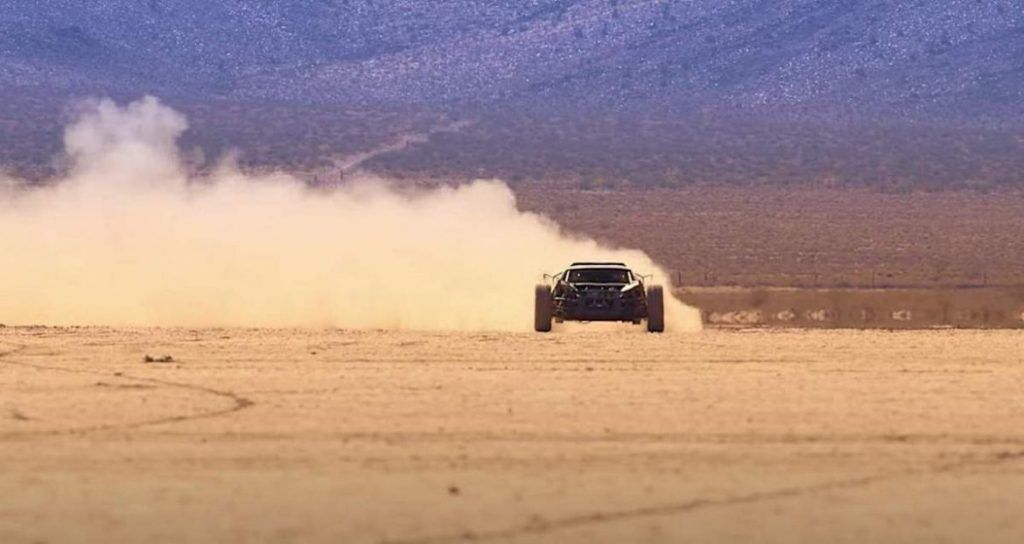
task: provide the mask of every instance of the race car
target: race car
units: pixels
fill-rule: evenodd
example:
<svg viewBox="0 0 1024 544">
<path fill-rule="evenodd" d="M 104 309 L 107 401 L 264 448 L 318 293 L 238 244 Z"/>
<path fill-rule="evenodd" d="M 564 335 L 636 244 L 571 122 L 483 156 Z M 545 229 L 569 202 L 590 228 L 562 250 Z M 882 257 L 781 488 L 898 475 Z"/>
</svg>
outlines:
<svg viewBox="0 0 1024 544">
<path fill-rule="evenodd" d="M 577 321 L 589 322 L 602 321 L 630 322 L 634 324 L 640 324 L 645 321 L 649 332 L 660 333 L 664 331 L 664 297 L 662 287 L 657 285 L 645 285 L 643 277 L 636 274 L 622 262 L 575 262 L 559 274 L 547 277 L 551 283 L 537 285 L 535 289 L 535 332 L 548 332 L 552 330 L 552 322 Z"/>
</svg>

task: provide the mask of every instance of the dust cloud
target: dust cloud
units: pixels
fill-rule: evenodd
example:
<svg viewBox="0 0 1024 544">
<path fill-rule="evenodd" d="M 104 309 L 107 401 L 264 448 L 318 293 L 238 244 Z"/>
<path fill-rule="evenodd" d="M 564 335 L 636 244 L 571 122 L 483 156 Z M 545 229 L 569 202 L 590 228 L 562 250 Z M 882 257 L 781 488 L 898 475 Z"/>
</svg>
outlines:
<svg viewBox="0 0 1024 544">
<path fill-rule="evenodd" d="M 328 190 L 312 188 L 288 174 L 252 175 L 226 164 L 210 175 L 191 176 L 179 158 L 176 140 L 187 128 L 187 119 L 151 97 L 123 106 L 103 100 L 83 106 L 77 119 L 64 133 L 69 170 L 64 179 L 38 187 L 0 175 L 0 321 L 9 324 L 72 324 L 198 326 L 287 326 L 436 330 L 531 330 L 532 288 L 543 272 L 555 272 L 572 260 L 622 260 L 664 282 L 665 274 L 642 252 L 604 247 L 591 240 L 568 236 L 547 218 L 517 210 L 514 194 L 500 181 L 479 181 L 461 186 L 412 192 L 395 190 L 384 180 L 365 175 L 350 176 L 351 184 Z M 672 299 L 666 308 L 669 330 L 699 329 L 697 312 Z"/>
</svg>

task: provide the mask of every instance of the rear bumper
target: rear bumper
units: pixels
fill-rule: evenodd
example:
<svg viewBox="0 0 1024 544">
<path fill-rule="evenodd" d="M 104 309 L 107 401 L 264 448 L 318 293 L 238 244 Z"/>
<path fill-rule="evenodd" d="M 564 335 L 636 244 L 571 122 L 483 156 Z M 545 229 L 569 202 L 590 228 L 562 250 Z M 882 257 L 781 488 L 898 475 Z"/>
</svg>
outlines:
<svg viewBox="0 0 1024 544">
<path fill-rule="evenodd" d="M 646 318 L 646 308 L 642 300 L 632 299 L 596 299 L 581 298 L 577 299 L 559 299 L 555 301 L 554 317 L 564 320 L 573 321 L 633 321 Z"/>
</svg>

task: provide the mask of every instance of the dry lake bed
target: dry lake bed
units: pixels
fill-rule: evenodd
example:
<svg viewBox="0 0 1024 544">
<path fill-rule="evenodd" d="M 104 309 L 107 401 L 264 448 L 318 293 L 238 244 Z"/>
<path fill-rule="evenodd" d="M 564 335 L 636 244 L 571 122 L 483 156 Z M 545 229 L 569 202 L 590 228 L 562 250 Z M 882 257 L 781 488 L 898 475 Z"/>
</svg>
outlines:
<svg viewBox="0 0 1024 544">
<path fill-rule="evenodd" d="M 619 327 L 582 327 L 554 334 L 208 329 L 0 328 L 0 542 L 334 542 L 401 543 L 486 542 L 1024 542 L 1024 331 L 715 331 L 657 336 Z"/>
</svg>

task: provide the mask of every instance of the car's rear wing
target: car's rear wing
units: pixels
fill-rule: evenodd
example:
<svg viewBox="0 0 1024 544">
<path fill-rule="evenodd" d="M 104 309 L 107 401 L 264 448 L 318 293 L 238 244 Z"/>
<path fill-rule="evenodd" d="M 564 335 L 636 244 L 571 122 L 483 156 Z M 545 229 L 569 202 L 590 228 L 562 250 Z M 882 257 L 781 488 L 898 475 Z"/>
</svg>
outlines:
<svg viewBox="0 0 1024 544">
<path fill-rule="evenodd" d="M 560 275 L 564 272 L 554 273 L 556 274 L 543 273 L 543 279 L 549 283 L 555 281 L 559 275 Z M 638 274 L 634 272 L 633 273 L 634 276 L 645 282 L 649 280 L 653 280 L 653 274 Z"/>
</svg>

